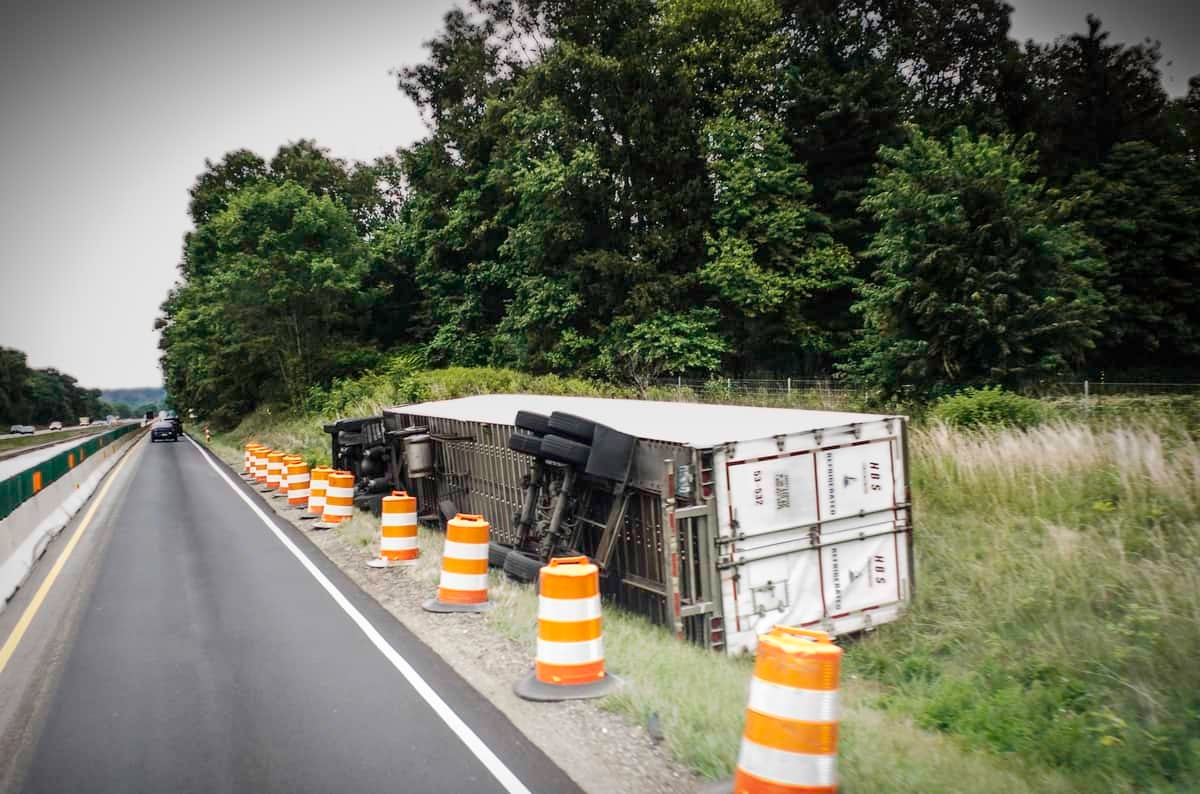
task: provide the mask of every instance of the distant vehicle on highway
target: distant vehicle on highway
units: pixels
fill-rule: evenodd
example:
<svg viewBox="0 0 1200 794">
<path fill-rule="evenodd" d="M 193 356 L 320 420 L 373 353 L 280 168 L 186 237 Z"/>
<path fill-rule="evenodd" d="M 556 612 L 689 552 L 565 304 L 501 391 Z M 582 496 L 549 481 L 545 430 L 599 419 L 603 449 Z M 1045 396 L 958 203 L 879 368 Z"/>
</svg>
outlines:
<svg viewBox="0 0 1200 794">
<path fill-rule="evenodd" d="M 99 426 L 109 426 L 109 421 L 105 419 L 99 419 L 99 418 L 91 421 L 90 426 L 96 427 Z"/>
<path fill-rule="evenodd" d="M 182 420 L 175 411 L 163 411 L 163 420 L 173 423 L 176 430 L 177 434 L 182 434 Z"/>
<path fill-rule="evenodd" d="M 165 440 L 178 441 L 179 437 L 179 433 L 174 423 L 169 420 L 164 419 L 155 423 L 151 431 L 151 442 Z"/>
<path fill-rule="evenodd" d="M 49 423 L 48 430 L 52 431 L 59 430 L 63 430 L 63 425 L 61 421 L 55 421 Z"/>
<path fill-rule="evenodd" d="M 35 432 L 35 428 L 30 425 L 24 425 L 18 424 L 16 425 L 12 425 L 9 432 L 13 434 L 32 434 Z"/>
<path fill-rule="evenodd" d="M 90 418 L 85 416 L 79 418 L 79 426 L 82 427 L 90 425 Z"/>
</svg>

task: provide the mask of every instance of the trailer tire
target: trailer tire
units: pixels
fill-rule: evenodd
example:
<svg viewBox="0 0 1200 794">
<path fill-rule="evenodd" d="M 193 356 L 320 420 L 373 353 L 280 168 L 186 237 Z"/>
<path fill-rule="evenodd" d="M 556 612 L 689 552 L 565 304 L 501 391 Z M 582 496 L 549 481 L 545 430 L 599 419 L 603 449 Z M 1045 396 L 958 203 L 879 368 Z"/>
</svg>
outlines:
<svg viewBox="0 0 1200 794">
<path fill-rule="evenodd" d="M 489 541 L 488 556 L 489 567 L 503 568 L 508 554 L 512 551 L 511 547 L 499 543 L 495 541 Z"/>
<path fill-rule="evenodd" d="M 596 423 L 585 418 L 570 414 L 559 412 L 553 412 L 549 418 L 549 432 L 568 437 L 590 445 L 594 437 Z"/>
<path fill-rule="evenodd" d="M 541 440 L 540 447 L 540 457 L 579 467 L 586 466 L 590 453 L 590 447 L 585 444 L 555 435 L 548 435 Z"/>
<path fill-rule="evenodd" d="M 523 582 L 532 582 L 537 580 L 539 572 L 543 565 L 540 559 L 520 550 L 514 549 L 506 557 L 502 566 L 505 573 L 512 579 Z"/>
<path fill-rule="evenodd" d="M 549 431 L 549 417 L 534 412 L 521 410 L 517 412 L 514 422 L 515 427 L 526 430 L 539 436 L 546 435 Z"/>
<path fill-rule="evenodd" d="M 536 436 L 523 433 L 514 433 L 510 435 L 508 443 L 510 449 L 521 454 L 530 455 L 535 457 L 541 455 L 541 440 Z"/>
</svg>

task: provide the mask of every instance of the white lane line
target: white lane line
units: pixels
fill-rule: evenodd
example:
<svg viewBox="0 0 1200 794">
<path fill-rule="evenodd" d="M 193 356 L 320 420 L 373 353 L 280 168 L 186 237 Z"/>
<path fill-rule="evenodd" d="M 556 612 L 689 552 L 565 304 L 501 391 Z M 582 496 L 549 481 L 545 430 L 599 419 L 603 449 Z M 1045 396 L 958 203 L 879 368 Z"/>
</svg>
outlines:
<svg viewBox="0 0 1200 794">
<path fill-rule="evenodd" d="M 227 475 L 195 441 L 185 436 L 207 462 L 246 505 L 252 510 L 324 589 L 392 665 L 401 673 L 411 686 L 510 794 L 532 794 L 529 790 L 486 745 L 470 727 L 463 721 L 395 648 L 390 645 L 374 627 L 309 559 Z"/>
</svg>

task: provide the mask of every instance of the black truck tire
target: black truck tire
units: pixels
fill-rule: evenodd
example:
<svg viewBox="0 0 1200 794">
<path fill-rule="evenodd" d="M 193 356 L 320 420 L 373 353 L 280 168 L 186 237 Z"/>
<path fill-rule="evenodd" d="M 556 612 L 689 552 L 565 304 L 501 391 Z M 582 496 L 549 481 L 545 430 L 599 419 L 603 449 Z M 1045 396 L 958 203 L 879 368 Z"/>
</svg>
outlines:
<svg viewBox="0 0 1200 794">
<path fill-rule="evenodd" d="M 489 541 L 488 557 L 489 567 L 503 568 L 506 559 L 512 548 L 494 541 Z"/>
<path fill-rule="evenodd" d="M 553 412 L 549 418 L 549 432 L 576 440 L 590 445 L 593 440 L 596 424 L 591 420 L 574 415 L 560 412 Z"/>
<path fill-rule="evenodd" d="M 547 416 L 533 412 L 521 410 L 517 412 L 514 422 L 515 427 L 525 430 L 540 436 L 547 434 L 549 430 L 548 424 L 549 420 Z"/>
<path fill-rule="evenodd" d="M 511 578 L 518 581 L 527 582 L 536 581 L 543 564 L 541 560 L 526 552 L 513 549 L 506 557 L 502 566 L 505 573 Z"/>
<path fill-rule="evenodd" d="M 547 459 L 580 467 L 586 466 L 590 452 L 590 447 L 585 444 L 555 435 L 548 435 L 541 440 L 540 447 L 540 456 Z"/>
<path fill-rule="evenodd" d="M 541 452 L 542 439 L 536 436 L 522 433 L 514 433 L 510 435 L 508 444 L 509 448 L 514 451 L 523 454 L 534 456 L 539 456 Z"/>
</svg>

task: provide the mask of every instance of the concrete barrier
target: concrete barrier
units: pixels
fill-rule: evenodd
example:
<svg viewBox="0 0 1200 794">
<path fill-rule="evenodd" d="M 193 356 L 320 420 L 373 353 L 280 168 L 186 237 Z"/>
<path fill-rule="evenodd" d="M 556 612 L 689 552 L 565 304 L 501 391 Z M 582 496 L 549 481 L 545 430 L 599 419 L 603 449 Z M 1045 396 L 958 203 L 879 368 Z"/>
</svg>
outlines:
<svg viewBox="0 0 1200 794">
<path fill-rule="evenodd" d="M 135 431 L 104 447 L 25 501 L 0 522 L 0 612 L 30 574 L 35 563 L 44 553 L 51 539 L 59 533 L 87 501 L 108 471 L 143 433 Z"/>
</svg>

